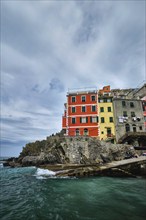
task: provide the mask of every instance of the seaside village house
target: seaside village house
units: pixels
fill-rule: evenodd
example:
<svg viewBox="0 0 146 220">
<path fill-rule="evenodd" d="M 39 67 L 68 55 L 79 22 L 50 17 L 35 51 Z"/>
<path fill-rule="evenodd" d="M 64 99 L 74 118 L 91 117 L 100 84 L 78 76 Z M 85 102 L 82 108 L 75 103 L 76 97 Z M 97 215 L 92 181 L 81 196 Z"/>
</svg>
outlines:
<svg viewBox="0 0 146 220">
<path fill-rule="evenodd" d="M 110 89 L 110 86 L 106 86 L 99 90 L 99 92 L 96 88 L 77 90 L 69 90 L 67 94 L 67 102 L 63 105 L 65 106 L 64 113 L 62 117 L 62 130 L 64 131 L 64 135 L 69 136 L 87 136 L 96 137 L 101 140 L 109 141 L 113 143 L 118 143 L 121 138 L 128 132 L 136 133 L 144 133 L 146 136 L 146 83 L 141 88 L 135 89 Z"/>
<path fill-rule="evenodd" d="M 100 89 L 98 94 L 99 110 L 99 122 L 100 120 L 99 127 L 99 136 L 100 140 L 105 140 L 109 141 L 114 142 L 115 136 L 114 118 L 113 111 L 113 105 L 112 101 L 113 97 L 111 95 L 110 86 L 105 86 L 101 91 Z"/>
<path fill-rule="evenodd" d="M 144 118 L 144 122 L 145 132 L 146 130 L 146 96 L 145 96 L 142 101 L 142 105 Z"/>
<path fill-rule="evenodd" d="M 140 100 L 132 99 L 115 98 L 113 99 L 114 113 L 115 122 L 114 120 L 115 125 L 116 137 L 116 139 L 117 143 L 119 140 L 125 133 L 130 132 L 144 132 L 145 130 L 144 124 L 144 120 L 142 106 L 142 101 Z"/>
<path fill-rule="evenodd" d="M 98 110 L 98 97 L 97 90 L 95 89 L 89 89 L 87 90 L 85 89 L 81 91 L 69 91 L 67 95 L 67 103 L 65 103 L 65 109 L 62 122 L 63 122 L 62 128 L 67 136 L 71 136 L 86 135 L 94 137 L 98 137 L 99 136 L 98 119 L 99 115 Z"/>
<path fill-rule="evenodd" d="M 146 84 L 145 84 L 140 88 L 135 90 L 133 97 L 134 95 L 134 97 L 142 100 L 142 106 L 144 119 L 145 132 L 146 130 Z"/>
</svg>

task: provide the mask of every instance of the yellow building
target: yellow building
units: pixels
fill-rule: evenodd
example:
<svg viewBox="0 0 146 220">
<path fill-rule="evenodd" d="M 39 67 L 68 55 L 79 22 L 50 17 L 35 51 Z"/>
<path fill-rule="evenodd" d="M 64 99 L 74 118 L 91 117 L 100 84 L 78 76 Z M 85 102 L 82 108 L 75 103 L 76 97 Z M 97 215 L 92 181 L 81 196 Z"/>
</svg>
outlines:
<svg viewBox="0 0 146 220">
<path fill-rule="evenodd" d="M 102 140 L 114 142 L 115 138 L 115 132 L 114 119 L 113 110 L 112 97 L 103 95 L 101 96 L 99 96 L 99 128 L 99 132 L 100 140 Z"/>
</svg>

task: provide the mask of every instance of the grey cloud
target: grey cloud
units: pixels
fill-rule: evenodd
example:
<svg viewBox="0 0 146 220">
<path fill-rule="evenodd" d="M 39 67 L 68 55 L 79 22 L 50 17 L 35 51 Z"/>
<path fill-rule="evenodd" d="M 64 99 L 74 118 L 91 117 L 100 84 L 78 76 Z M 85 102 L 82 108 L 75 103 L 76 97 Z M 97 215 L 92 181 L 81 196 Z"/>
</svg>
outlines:
<svg viewBox="0 0 146 220">
<path fill-rule="evenodd" d="M 49 84 L 50 88 L 50 90 L 55 90 L 60 91 L 58 92 L 64 91 L 64 87 L 60 80 L 56 78 L 53 78 Z"/>
<path fill-rule="evenodd" d="M 58 2 L 50 1 L 2 1 L 1 34 L 2 32 L 1 47 L 2 60 L 1 73 L 2 99 L 2 116 L 3 120 L 2 128 L 3 140 L 6 141 L 12 139 L 17 142 L 28 142 L 38 138 L 42 138 L 61 129 L 61 118 L 63 111 L 63 104 L 66 100 L 66 93 L 69 88 L 89 87 L 95 86 L 99 88 L 109 83 L 112 88 L 121 87 L 134 87 L 143 80 L 145 68 L 145 56 L 144 52 L 145 40 L 145 22 L 144 1 L 63 1 Z"/>
</svg>

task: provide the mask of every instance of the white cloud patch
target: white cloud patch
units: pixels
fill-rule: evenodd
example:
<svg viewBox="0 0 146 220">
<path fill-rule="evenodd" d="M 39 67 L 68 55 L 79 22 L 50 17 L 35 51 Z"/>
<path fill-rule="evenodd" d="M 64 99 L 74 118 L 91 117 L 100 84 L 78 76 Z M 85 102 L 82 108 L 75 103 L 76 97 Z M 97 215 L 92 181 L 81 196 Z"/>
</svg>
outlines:
<svg viewBox="0 0 146 220">
<path fill-rule="evenodd" d="M 121 88 L 136 87 L 140 82 L 144 80 L 145 68 L 145 3 L 144 1 L 66 1 L 1 1 L 1 52 L 2 58 L 1 58 L 2 118 L 2 143 L 3 147 L 2 154 L 9 155 L 11 147 L 21 151 L 21 145 L 30 141 L 44 138 L 52 133 L 57 132 L 61 129 L 61 118 L 68 88 L 75 88 L 95 86 L 99 89 L 103 86 L 110 84 L 112 88 Z"/>
</svg>

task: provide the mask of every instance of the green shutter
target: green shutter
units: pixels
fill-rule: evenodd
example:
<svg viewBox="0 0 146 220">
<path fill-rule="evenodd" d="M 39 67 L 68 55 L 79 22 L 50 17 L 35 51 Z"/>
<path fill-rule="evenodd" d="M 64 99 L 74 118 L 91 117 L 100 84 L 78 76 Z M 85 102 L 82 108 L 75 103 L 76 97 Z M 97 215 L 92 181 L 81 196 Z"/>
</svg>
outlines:
<svg viewBox="0 0 146 220">
<path fill-rule="evenodd" d="M 86 117 L 86 123 L 88 123 L 88 117 Z"/>
<path fill-rule="evenodd" d="M 92 123 L 92 116 L 90 116 L 90 123 Z"/>
</svg>

